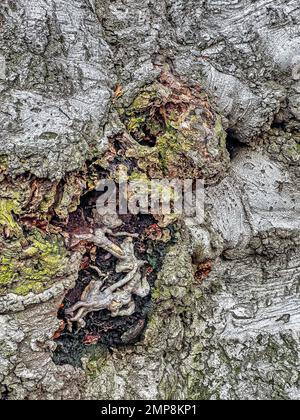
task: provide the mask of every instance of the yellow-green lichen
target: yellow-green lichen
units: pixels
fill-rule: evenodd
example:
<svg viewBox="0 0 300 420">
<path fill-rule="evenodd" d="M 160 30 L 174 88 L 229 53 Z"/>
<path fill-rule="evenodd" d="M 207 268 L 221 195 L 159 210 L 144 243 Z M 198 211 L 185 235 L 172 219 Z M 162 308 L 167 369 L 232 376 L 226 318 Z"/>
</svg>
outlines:
<svg viewBox="0 0 300 420">
<path fill-rule="evenodd" d="M 168 171 L 169 168 L 183 156 L 191 149 L 192 145 L 189 140 L 183 137 L 179 132 L 173 128 L 168 130 L 165 134 L 159 137 L 157 143 L 157 148 L 159 155 L 159 159 L 161 163 L 164 172 Z"/>
<path fill-rule="evenodd" d="M 25 295 L 31 292 L 40 292 L 51 285 L 51 281 L 56 277 L 62 275 L 66 266 L 66 252 L 62 242 L 58 236 L 54 235 L 47 235 L 35 230 L 26 239 L 13 241 L 5 248 L 0 258 L 0 294 L 10 291 L 16 294 Z M 27 246 L 24 245 L 26 241 Z"/>
<path fill-rule="evenodd" d="M 131 119 L 130 117 L 128 124 L 127 123 L 127 128 L 129 133 L 133 133 L 139 128 L 141 124 L 145 122 L 145 117 L 132 117 Z"/>
<path fill-rule="evenodd" d="M 171 291 L 169 287 L 164 286 L 160 286 L 155 288 L 152 290 L 152 299 L 159 302 L 160 301 L 167 300 L 171 298 Z"/>
<path fill-rule="evenodd" d="M 20 209 L 19 205 L 17 201 L 12 199 L 0 199 L 0 226 L 9 230 L 9 235 L 14 236 L 19 236 L 22 234 L 22 230 L 16 221 L 15 218 L 16 215 L 20 214 Z"/>
</svg>

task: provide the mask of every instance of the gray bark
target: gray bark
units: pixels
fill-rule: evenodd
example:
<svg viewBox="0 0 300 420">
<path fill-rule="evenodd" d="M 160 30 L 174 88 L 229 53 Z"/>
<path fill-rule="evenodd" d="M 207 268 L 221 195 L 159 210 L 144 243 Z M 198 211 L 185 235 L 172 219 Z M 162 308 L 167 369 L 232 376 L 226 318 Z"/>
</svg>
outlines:
<svg viewBox="0 0 300 420">
<path fill-rule="evenodd" d="M 160 2 L 131 0 L 35 0 L 2 1 L 0 7 L 0 117 L 1 128 L 0 155 L 5 161 L 5 175 L 0 171 L 1 190 L 0 201 L 12 199 L 11 191 L 31 176 L 51 185 L 83 170 L 87 161 L 101 157 L 107 150 L 109 138 L 125 129 L 116 110 L 114 92 L 117 85 L 122 87 L 121 106 L 129 106 L 143 88 L 157 81 L 164 62 L 185 84 L 202 86 L 222 116 L 231 138 L 237 139 L 229 165 L 228 157 L 219 164 L 217 182 L 207 188 L 205 223 L 200 225 L 193 219 L 185 220 L 180 241 L 169 250 L 158 278 L 152 301 L 152 314 L 143 339 L 136 345 L 106 351 L 97 347 L 82 357 L 83 367 L 56 366 L 52 357 L 55 347 L 53 336 L 58 327 L 57 311 L 67 291 L 73 287 L 78 275 L 81 255 L 67 253 L 65 270 L 49 279 L 45 289 L 22 294 L 9 290 L 0 295 L 0 379 L 3 395 L 11 399 L 160 399 L 300 399 L 299 383 L 300 185 L 299 181 L 300 137 L 300 11 L 298 0 L 235 0 L 229 1 L 165 0 Z M 212 271 L 200 285 L 195 281 L 191 256 L 200 264 L 208 260 L 212 261 Z M 3 238 L 1 252 L 11 245 Z M 22 274 L 17 272 L 14 282 L 22 282 Z"/>
</svg>

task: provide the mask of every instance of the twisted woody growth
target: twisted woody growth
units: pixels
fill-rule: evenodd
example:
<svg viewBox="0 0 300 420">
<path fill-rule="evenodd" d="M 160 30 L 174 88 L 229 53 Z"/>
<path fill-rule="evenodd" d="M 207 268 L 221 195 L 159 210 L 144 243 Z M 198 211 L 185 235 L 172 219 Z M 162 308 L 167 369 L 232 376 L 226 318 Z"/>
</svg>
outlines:
<svg viewBox="0 0 300 420">
<path fill-rule="evenodd" d="M 134 251 L 134 245 L 133 241 L 138 235 L 124 232 L 113 233 L 113 230 L 121 227 L 123 222 L 120 220 L 117 214 L 107 215 L 100 217 L 94 209 L 94 225 L 90 232 L 85 234 L 74 235 L 71 241 L 71 246 L 75 246 L 82 241 L 87 241 L 92 243 L 118 259 L 116 269 L 116 273 L 126 273 L 125 277 L 109 287 L 104 285 L 110 274 L 105 274 L 97 267 L 91 267 L 96 271 L 99 276 L 98 280 L 92 279 L 81 295 L 81 300 L 65 311 L 68 318 L 69 330 L 75 322 L 78 326 L 78 330 L 85 327 L 86 323 L 84 319 L 89 313 L 99 311 L 106 309 L 110 311 L 112 317 L 121 316 L 131 316 L 135 311 L 135 304 L 133 296 L 146 297 L 150 292 L 150 286 L 146 278 L 142 278 L 141 269 L 146 262 L 136 258 Z M 116 237 L 125 237 L 124 243 L 120 246 L 111 241 L 107 236 Z"/>
</svg>

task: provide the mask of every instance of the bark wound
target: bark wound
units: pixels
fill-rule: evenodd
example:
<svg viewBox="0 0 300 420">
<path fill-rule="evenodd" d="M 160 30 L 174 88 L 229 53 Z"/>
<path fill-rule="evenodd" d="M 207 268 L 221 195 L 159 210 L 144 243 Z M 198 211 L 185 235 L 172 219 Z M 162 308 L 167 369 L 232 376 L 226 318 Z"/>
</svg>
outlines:
<svg viewBox="0 0 300 420">
<path fill-rule="evenodd" d="M 170 72 L 170 68 L 166 67 L 162 70 L 159 80 L 150 86 L 145 86 L 129 107 L 122 107 L 121 103 L 115 103 L 124 126 L 124 132 L 112 138 L 106 155 L 93 163 L 96 172 L 105 167 L 105 177 L 114 179 L 121 168 L 126 170 L 131 181 L 142 180 L 147 186 L 152 179 L 203 178 L 208 182 L 220 175 L 220 162 L 223 162 L 225 169 L 228 161 L 224 131 L 220 117 L 213 109 L 208 97 L 200 86 L 188 86 Z M 95 217 L 97 193 L 92 192 L 83 196 L 78 210 L 70 216 L 67 228 L 68 235 L 83 239 L 79 245 L 84 256 L 76 287 L 68 293 L 59 314 L 59 318 L 66 323 L 66 329 L 57 333 L 59 346 L 55 356 L 56 363 L 76 363 L 77 348 L 73 354 L 74 340 L 87 345 L 99 343 L 110 347 L 132 343 L 139 339 L 145 327 L 150 306 L 150 295 L 134 296 L 134 303 L 126 301 L 120 313 L 111 308 L 120 303 L 110 301 L 105 294 L 114 285 L 121 281 L 122 276 L 118 270 L 118 259 L 125 242 L 121 239 L 114 238 L 108 233 L 109 241 L 105 235 L 106 230 L 101 233 Z M 168 247 L 174 242 L 176 227 L 172 221 L 177 220 L 174 216 L 166 223 L 167 218 L 160 215 L 151 216 L 141 214 L 137 216 L 123 216 L 118 229 L 137 236 L 134 242 L 134 255 L 140 260 L 145 260 L 146 264 L 142 271 L 142 277 L 153 287 Z M 106 245 L 99 245 L 99 239 L 89 233 L 99 230 Z M 109 275 L 102 286 L 97 279 L 97 274 Z M 70 315 L 79 325 L 79 329 L 70 329 Z M 121 294 L 128 287 L 123 285 L 117 293 Z M 112 243 L 106 244 L 112 240 L 117 247 L 114 253 Z M 116 228 L 111 235 L 119 234 Z M 208 267 L 202 273 L 206 275 Z"/>
<path fill-rule="evenodd" d="M 134 313 L 128 316 L 121 316 L 113 317 L 107 309 L 90 313 L 85 318 L 86 326 L 78 332 L 74 327 L 71 333 L 67 327 L 59 333 L 57 339 L 58 347 L 54 356 L 55 362 L 59 364 L 78 364 L 78 357 L 84 350 L 84 346 L 99 344 L 110 347 L 128 345 L 139 341 L 146 326 L 151 305 L 151 293 L 144 297 L 134 296 L 135 309 Z M 142 274 L 147 280 L 152 288 L 155 284 L 156 278 L 169 245 L 175 242 L 175 226 L 162 229 L 157 226 L 157 222 L 152 215 L 122 216 L 123 225 L 121 229 L 139 236 L 134 242 L 135 254 L 137 258 L 147 261 L 142 270 Z M 117 258 L 110 255 L 101 248 L 97 248 L 91 244 L 85 244 L 85 250 L 78 279 L 75 288 L 68 292 L 58 315 L 65 325 L 67 320 L 65 311 L 80 300 L 83 292 L 91 281 L 97 277 L 96 267 L 104 274 L 110 273 L 105 283 L 106 287 L 112 286 L 124 277 L 124 273 L 116 273 Z M 70 227 L 74 222 L 77 226 L 77 218 L 89 218 L 90 208 L 96 197 L 92 194 L 83 200 L 82 207 L 70 217 Z M 122 246 L 122 239 L 114 239 L 117 245 Z"/>
</svg>

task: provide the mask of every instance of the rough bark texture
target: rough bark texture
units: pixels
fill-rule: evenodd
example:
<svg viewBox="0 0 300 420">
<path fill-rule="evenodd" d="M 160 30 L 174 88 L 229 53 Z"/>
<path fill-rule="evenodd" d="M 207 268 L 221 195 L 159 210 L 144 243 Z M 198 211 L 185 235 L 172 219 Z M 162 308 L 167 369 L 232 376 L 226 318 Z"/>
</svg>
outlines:
<svg viewBox="0 0 300 420">
<path fill-rule="evenodd" d="M 98 399 L 300 399 L 299 376 L 300 195 L 299 170 L 300 148 L 300 12 L 298 0 L 174 0 L 170 1 L 110 0 L 2 0 L 0 7 L 0 114 L 1 130 L 0 153 L 0 259 L 0 378 L 2 397 L 12 399 L 71 399 L 75 398 Z M 88 348 L 82 358 L 82 367 L 58 366 L 53 362 L 54 334 L 60 325 L 56 315 L 67 291 L 73 287 L 77 278 L 82 255 L 65 248 L 61 232 L 52 227 L 44 229 L 51 214 L 63 220 L 76 210 L 83 192 L 92 188 L 85 178 L 90 162 L 106 155 L 110 138 L 129 131 L 121 115 L 145 89 L 160 80 L 162 69 L 175 76 L 182 86 L 202 86 L 212 105 L 228 133 L 227 145 L 231 156 L 223 148 L 216 152 L 214 140 L 201 167 L 209 168 L 205 223 L 201 224 L 186 218 L 176 245 L 169 247 L 153 291 L 150 318 L 143 337 L 137 344 L 108 350 L 99 346 Z M 199 283 L 194 268 L 210 260 L 212 268 L 208 276 Z"/>
</svg>

